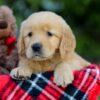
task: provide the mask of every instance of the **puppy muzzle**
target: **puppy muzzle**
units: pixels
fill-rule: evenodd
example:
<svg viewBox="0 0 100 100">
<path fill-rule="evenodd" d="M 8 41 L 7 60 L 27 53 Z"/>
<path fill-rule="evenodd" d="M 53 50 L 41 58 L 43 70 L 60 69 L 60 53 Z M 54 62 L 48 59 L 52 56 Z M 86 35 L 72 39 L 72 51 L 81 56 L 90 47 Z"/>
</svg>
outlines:
<svg viewBox="0 0 100 100">
<path fill-rule="evenodd" d="M 34 55 L 38 56 L 41 55 L 42 48 L 42 44 L 40 43 L 36 43 L 31 46 L 31 47 L 34 54 Z"/>
</svg>

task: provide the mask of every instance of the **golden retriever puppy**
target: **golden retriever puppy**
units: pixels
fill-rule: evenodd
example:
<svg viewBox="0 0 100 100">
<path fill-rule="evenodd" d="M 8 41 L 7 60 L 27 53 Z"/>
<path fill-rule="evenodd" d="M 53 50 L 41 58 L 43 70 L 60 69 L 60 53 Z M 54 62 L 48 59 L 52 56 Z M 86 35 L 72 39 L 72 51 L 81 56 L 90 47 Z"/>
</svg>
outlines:
<svg viewBox="0 0 100 100">
<path fill-rule="evenodd" d="M 85 66 L 89 65 L 90 63 L 81 58 L 78 54 L 75 53 L 76 41 L 71 29 L 67 23 L 63 20 L 63 18 L 58 15 L 55 14 L 55 13 L 47 11 L 42 11 L 44 12 L 39 12 L 35 13 L 30 16 L 23 22 L 22 21 L 21 27 L 20 34 L 18 42 L 18 48 L 20 59 L 18 67 L 14 69 L 11 71 L 11 75 L 13 78 L 20 79 L 26 79 L 32 76 L 30 75 L 35 72 L 44 72 L 50 70 L 54 70 L 54 81 L 57 85 L 61 85 L 64 86 L 72 82 L 73 80 L 73 70 L 78 70 Z"/>
</svg>

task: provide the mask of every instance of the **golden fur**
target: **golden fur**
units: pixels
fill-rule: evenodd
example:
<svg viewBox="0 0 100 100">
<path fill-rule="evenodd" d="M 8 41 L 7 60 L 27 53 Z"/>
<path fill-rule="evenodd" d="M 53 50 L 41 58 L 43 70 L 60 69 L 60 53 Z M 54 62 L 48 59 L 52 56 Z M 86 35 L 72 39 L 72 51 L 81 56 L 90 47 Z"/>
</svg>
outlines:
<svg viewBox="0 0 100 100">
<path fill-rule="evenodd" d="M 18 68 L 15 69 L 11 71 L 11 76 L 14 78 L 20 79 L 24 79 L 28 77 L 30 77 L 33 72 L 42 72 L 50 70 L 55 70 L 54 75 L 54 82 L 58 85 L 62 85 L 64 86 L 72 82 L 73 78 L 72 70 L 78 70 L 85 66 L 89 65 L 91 63 L 89 63 L 83 59 L 77 54 L 75 53 L 76 41 L 71 29 L 67 23 L 59 16 L 52 12 L 43 11 L 45 12 L 41 12 L 35 13 L 30 16 L 23 22 L 22 22 L 19 40 L 18 43 L 18 49 L 20 57 L 19 65 Z M 36 55 L 32 50 L 32 45 L 36 43 L 41 43 L 42 45 L 42 47 L 41 54 L 37 56 Z M 51 32 L 52 34 L 52 36 L 48 36 L 47 32 Z M 31 32 L 31 34 L 29 37 L 29 33 Z"/>
</svg>

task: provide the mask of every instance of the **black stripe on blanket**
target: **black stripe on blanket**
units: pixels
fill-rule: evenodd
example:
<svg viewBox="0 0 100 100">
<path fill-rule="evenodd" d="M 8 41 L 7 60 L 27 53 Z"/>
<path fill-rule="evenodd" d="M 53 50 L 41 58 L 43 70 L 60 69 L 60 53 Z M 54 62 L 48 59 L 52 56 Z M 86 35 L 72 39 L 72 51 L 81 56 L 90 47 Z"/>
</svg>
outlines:
<svg viewBox="0 0 100 100">
<path fill-rule="evenodd" d="M 47 72 L 40 74 L 42 73 L 38 74 L 40 73 L 32 74 L 32 75 L 30 79 L 28 80 L 23 81 L 23 83 L 21 84 L 23 85 L 20 85 L 21 88 L 30 95 L 33 96 L 35 97 L 33 98 L 37 98 L 37 96 L 38 96 L 42 93 L 42 89 L 43 91 L 44 89 L 47 85 L 49 83 L 42 79 L 44 78 L 41 77 L 45 77 L 49 82 L 48 78 L 49 79 L 52 77 L 53 73 L 51 70 L 49 73 Z M 18 81 L 15 80 L 17 84 L 20 84 L 20 82 L 22 82 L 22 81 Z"/>
<path fill-rule="evenodd" d="M 67 94 L 67 96 L 64 95 L 61 96 L 60 100 L 82 100 L 82 98 L 85 95 L 85 93 L 79 90 L 78 90 L 78 88 L 75 87 L 73 84 L 68 85 L 65 91 L 66 94 Z M 84 100 L 87 100 L 86 98 L 88 97 L 84 98 Z M 75 95 L 75 93 L 77 94 Z M 74 94 L 75 96 L 73 96 Z M 76 92 L 77 92 L 77 93 Z"/>
</svg>

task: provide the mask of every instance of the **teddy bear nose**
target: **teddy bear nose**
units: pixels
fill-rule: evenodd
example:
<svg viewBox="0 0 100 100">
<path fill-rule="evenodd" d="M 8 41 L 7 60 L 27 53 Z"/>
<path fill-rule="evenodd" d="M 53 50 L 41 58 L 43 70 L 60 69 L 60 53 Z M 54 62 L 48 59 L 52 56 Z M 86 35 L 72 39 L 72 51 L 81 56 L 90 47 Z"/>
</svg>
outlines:
<svg viewBox="0 0 100 100">
<path fill-rule="evenodd" d="M 32 45 L 32 50 L 35 52 L 40 52 L 42 47 L 43 46 L 39 43 L 36 43 Z"/>
<path fill-rule="evenodd" d="M 6 21 L 0 21 L 0 29 L 4 29 L 8 27 L 8 25 Z"/>
</svg>

